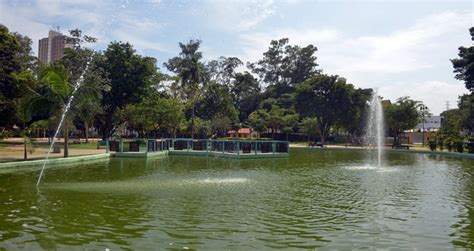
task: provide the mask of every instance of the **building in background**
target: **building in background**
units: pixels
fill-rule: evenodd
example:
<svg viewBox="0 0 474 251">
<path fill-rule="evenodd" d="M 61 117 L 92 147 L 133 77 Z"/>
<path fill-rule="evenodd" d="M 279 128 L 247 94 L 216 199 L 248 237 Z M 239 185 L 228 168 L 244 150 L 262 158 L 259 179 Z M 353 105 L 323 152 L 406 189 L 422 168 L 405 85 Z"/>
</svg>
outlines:
<svg viewBox="0 0 474 251">
<path fill-rule="evenodd" d="M 404 134 L 408 141 L 407 144 L 428 144 L 429 141 L 435 137 L 436 133 L 441 126 L 441 116 L 428 116 L 424 118 L 424 122 L 419 123 L 416 127 L 410 130 L 405 131 Z"/>
<path fill-rule="evenodd" d="M 39 44 L 38 55 L 39 61 L 45 64 L 50 63 L 62 58 L 65 48 L 73 48 L 73 44 L 70 42 L 70 38 L 57 31 L 50 30 L 47 37 L 39 40 Z"/>
<path fill-rule="evenodd" d="M 424 132 L 431 131 L 437 131 L 441 126 L 441 116 L 428 116 L 424 118 L 424 123 L 422 122 L 417 125 L 415 129 L 415 131 L 426 131 Z"/>
</svg>

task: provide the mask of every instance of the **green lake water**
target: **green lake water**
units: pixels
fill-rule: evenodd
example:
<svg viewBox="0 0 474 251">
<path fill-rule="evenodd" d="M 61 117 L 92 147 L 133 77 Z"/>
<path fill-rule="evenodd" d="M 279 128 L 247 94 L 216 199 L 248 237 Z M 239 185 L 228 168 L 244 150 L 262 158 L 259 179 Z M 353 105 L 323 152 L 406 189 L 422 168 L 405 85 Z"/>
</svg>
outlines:
<svg viewBox="0 0 474 251">
<path fill-rule="evenodd" d="M 35 185 L 41 167 L 0 169 L 0 249 L 60 249 L 64 250 L 79 249 L 111 250 L 124 249 L 144 250 L 183 249 L 215 250 L 236 249 L 286 249 L 417 248 L 426 250 L 460 248 L 474 248 L 474 160 L 433 155 L 392 152 L 386 153 L 383 167 L 374 167 L 367 163 L 365 151 L 291 150 L 290 158 L 253 160 L 237 160 L 200 157 L 174 156 L 158 159 L 126 159 L 116 158 L 92 164 L 48 168 L 38 190 Z"/>
</svg>

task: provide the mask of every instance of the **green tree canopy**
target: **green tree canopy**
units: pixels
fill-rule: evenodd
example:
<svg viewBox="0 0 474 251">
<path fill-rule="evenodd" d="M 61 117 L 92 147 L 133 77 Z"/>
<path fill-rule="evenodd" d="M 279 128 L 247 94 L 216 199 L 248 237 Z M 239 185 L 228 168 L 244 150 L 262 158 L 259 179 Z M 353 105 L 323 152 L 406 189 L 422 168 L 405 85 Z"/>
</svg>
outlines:
<svg viewBox="0 0 474 251">
<path fill-rule="evenodd" d="M 292 93 L 295 85 L 304 81 L 314 74 L 318 72 L 316 69 L 317 66 L 315 53 L 318 49 L 313 45 L 308 45 L 304 47 L 289 45 L 289 38 L 283 38 L 278 40 L 272 40 L 267 51 L 263 53 L 263 58 L 254 63 L 249 63 L 248 66 L 254 73 L 259 75 L 261 79 L 267 86 L 267 96 L 276 98 L 285 93 Z"/>
<path fill-rule="evenodd" d="M 422 103 L 418 101 L 413 100 L 408 97 L 401 97 L 394 103 L 384 102 L 383 105 L 384 110 L 385 122 L 389 135 L 397 139 L 403 131 L 407 130 L 412 129 L 419 124 L 422 119 L 422 113 L 419 108 Z"/>
<path fill-rule="evenodd" d="M 6 26 L 0 24 L 0 109 L 0 126 L 11 127 L 14 123 L 18 121 L 16 109 L 16 100 L 24 94 L 34 81 L 31 70 L 34 60 L 31 48 L 31 39 L 18 33 L 11 33 Z"/>
<path fill-rule="evenodd" d="M 460 46 L 458 54 L 459 58 L 451 59 L 454 69 L 454 73 L 456 73 L 455 78 L 464 82 L 466 88 L 472 92 L 474 92 L 474 46 L 466 47 Z M 471 37 L 471 40 L 474 41 L 474 26 L 469 29 Z"/>
<path fill-rule="evenodd" d="M 225 116 L 229 118 L 234 123 L 238 122 L 238 115 L 236 110 L 233 104 L 233 101 L 229 90 L 227 86 L 220 85 L 214 82 L 211 82 L 204 88 L 202 96 L 197 102 L 196 107 L 196 115 L 201 118 L 207 120 L 211 120 L 219 116 Z"/>
<path fill-rule="evenodd" d="M 342 123 L 344 118 L 351 109 L 352 104 L 351 93 L 353 89 L 352 85 L 346 83 L 345 79 L 340 78 L 336 75 L 333 76 L 321 74 L 322 75 L 316 75 L 297 86 L 295 99 L 296 111 L 303 117 L 315 117 L 318 122 L 318 126 L 323 144 L 330 131 L 331 128 L 339 123 Z"/>
<path fill-rule="evenodd" d="M 234 105 L 239 113 L 239 118 L 240 122 L 246 122 L 250 114 L 257 109 L 262 99 L 261 90 L 260 86 L 256 78 L 253 77 L 253 75 L 246 71 L 243 73 L 236 73 L 235 78 L 232 84 L 231 92 L 233 96 L 234 101 Z"/>
<path fill-rule="evenodd" d="M 107 88 L 102 89 L 102 95 L 101 104 L 103 112 L 100 117 L 97 123 L 102 133 L 102 137 L 106 138 L 112 134 L 114 129 L 118 122 L 115 118 L 117 109 L 123 108 L 128 104 L 140 102 L 148 89 L 151 85 L 151 80 L 156 72 L 156 59 L 149 57 L 139 56 L 129 43 L 115 42 L 111 42 L 102 57 L 97 57 L 96 65 L 102 69 L 103 79 L 108 79 L 108 84 Z"/>
<path fill-rule="evenodd" d="M 179 56 L 169 59 L 164 65 L 168 70 L 174 73 L 178 76 L 179 84 L 179 88 L 182 94 L 182 97 L 190 102 L 191 116 L 191 124 L 190 128 L 192 137 L 194 137 L 194 133 L 195 125 L 194 127 L 195 108 L 197 100 L 201 93 L 201 87 L 205 84 L 206 76 L 205 66 L 201 61 L 202 57 L 202 53 L 198 51 L 201 43 L 201 40 L 190 40 L 187 44 L 179 43 L 181 50 Z"/>
</svg>

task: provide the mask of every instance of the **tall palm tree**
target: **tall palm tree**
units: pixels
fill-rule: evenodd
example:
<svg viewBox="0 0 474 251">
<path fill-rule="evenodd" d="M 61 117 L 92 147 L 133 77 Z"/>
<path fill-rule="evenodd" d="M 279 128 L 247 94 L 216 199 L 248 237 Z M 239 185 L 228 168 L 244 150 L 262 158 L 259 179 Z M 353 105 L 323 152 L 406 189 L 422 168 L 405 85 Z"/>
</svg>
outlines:
<svg viewBox="0 0 474 251">
<path fill-rule="evenodd" d="M 202 57 L 202 53 L 198 51 L 201 41 L 199 40 L 190 40 L 187 44 L 179 43 L 181 50 L 180 55 L 169 60 L 164 64 L 167 69 L 175 73 L 179 76 L 181 83 L 181 88 L 184 93 L 184 97 L 189 103 L 191 107 L 191 133 L 193 139 L 194 137 L 195 107 L 200 95 L 199 95 L 202 90 L 200 85 L 204 84 L 205 74 L 205 69 L 204 65 L 201 61 Z"/>
<path fill-rule="evenodd" d="M 50 111 L 54 111 L 59 108 L 59 111 L 64 112 L 68 101 L 74 89 L 73 85 L 70 82 L 70 74 L 64 66 L 59 64 L 52 64 L 40 70 L 39 75 L 40 82 L 43 84 L 43 89 L 41 93 L 30 100 L 29 107 L 30 111 L 38 111 L 38 109 L 46 107 Z M 88 86 L 82 86 L 75 95 L 77 95 L 70 106 L 75 106 L 81 100 L 83 100 L 89 97 L 97 96 L 98 91 Z M 68 150 L 69 130 L 68 126 L 69 122 L 68 116 L 66 116 L 64 122 L 64 158 L 68 157 L 69 153 Z"/>
</svg>

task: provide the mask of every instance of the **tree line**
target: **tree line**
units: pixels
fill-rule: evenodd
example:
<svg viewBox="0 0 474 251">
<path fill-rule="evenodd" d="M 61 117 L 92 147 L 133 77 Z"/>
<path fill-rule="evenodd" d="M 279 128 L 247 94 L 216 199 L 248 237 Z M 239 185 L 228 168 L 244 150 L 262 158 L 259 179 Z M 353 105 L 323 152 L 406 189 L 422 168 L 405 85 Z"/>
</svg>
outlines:
<svg viewBox="0 0 474 251">
<path fill-rule="evenodd" d="M 473 135 L 474 131 L 474 46 L 466 47 L 462 46 L 458 48 L 458 58 L 451 59 L 456 79 L 462 81 L 469 93 L 459 96 L 458 101 L 457 108 L 445 111 L 441 114 L 442 120 L 442 125 L 435 138 L 430 142 L 430 146 L 433 150 L 437 148 L 442 149 L 446 146 L 450 152 L 455 147 L 457 151 L 462 152 L 466 145 L 470 153 L 474 153 L 474 139 Z M 469 29 L 471 41 L 474 41 L 474 26 Z"/>
<path fill-rule="evenodd" d="M 124 129 L 136 131 L 143 137 L 172 137 L 183 136 L 196 138 L 225 137 L 228 130 L 249 127 L 270 137 L 286 137 L 293 134 L 302 134 L 311 139 L 326 142 L 331 135 L 343 134 L 353 138 L 363 136 L 368 102 L 374 90 L 358 88 L 341 76 L 324 73 L 318 67 L 315 45 L 291 45 L 288 38 L 271 41 L 268 48 L 256 62 L 244 62 L 236 57 L 221 57 L 206 62 L 200 50 L 201 40 L 192 40 L 179 44 L 180 53 L 163 64 L 164 71 L 158 67 L 156 59 L 138 54 L 130 43 L 113 41 L 102 51 L 91 50 L 86 45 L 97 41 L 77 29 L 69 31 L 74 48 L 66 48 L 62 59 L 47 65 L 42 65 L 32 53 L 31 39 L 15 32 L 10 32 L 6 26 L 0 25 L 0 60 L 2 64 L 0 75 L 0 125 L 3 137 L 20 132 L 26 137 L 34 127 L 48 128 L 51 136 L 76 83 L 82 76 L 83 82 L 77 93 L 64 127 L 64 137 L 68 137 L 68 130 L 75 128 L 88 132 L 87 128 L 95 127 L 103 139 L 119 134 Z M 384 102 L 385 113 L 389 136 L 398 137 L 403 131 L 415 127 L 424 115 L 420 109 L 423 104 L 408 97 L 402 97 L 395 102 Z"/>
</svg>

